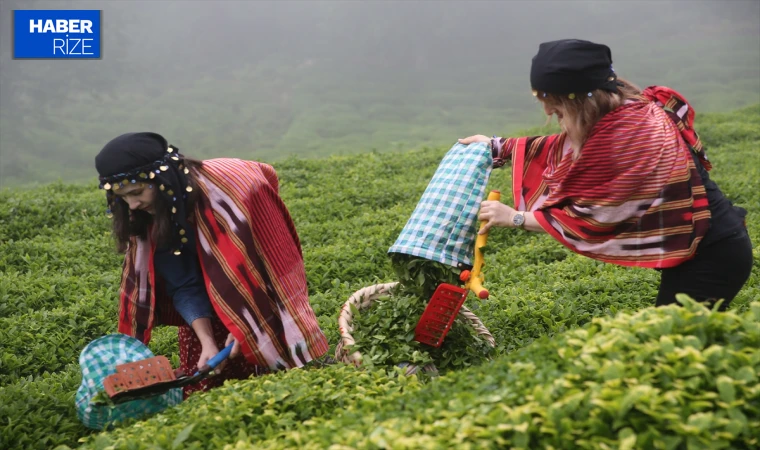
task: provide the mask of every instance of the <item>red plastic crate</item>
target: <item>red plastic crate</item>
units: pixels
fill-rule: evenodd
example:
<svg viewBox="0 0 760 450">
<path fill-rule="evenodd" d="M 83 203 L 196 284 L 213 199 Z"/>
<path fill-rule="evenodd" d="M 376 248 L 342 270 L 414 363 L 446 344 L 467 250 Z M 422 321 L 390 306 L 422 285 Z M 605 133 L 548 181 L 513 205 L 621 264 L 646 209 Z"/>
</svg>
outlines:
<svg viewBox="0 0 760 450">
<path fill-rule="evenodd" d="M 440 347 L 446 335 L 449 331 L 467 296 L 468 291 L 455 285 L 447 284 L 440 284 L 436 290 L 421 317 L 415 329 L 415 341 L 435 347 Z"/>
</svg>

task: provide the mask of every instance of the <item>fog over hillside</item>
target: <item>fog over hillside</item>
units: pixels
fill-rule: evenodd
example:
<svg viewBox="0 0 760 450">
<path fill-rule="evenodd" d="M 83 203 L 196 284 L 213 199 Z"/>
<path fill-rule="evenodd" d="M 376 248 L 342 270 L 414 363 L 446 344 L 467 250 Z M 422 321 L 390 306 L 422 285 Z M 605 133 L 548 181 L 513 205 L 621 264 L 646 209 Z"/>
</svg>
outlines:
<svg viewBox="0 0 760 450">
<path fill-rule="evenodd" d="M 188 154 L 198 157 L 233 156 L 272 161 L 292 155 L 307 157 L 375 151 L 399 151 L 429 146 L 446 146 L 469 134 L 508 134 L 545 122 L 528 85 L 529 64 L 541 41 L 578 37 L 610 45 L 616 71 L 640 86 L 663 84 L 677 89 L 691 101 L 697 112 L 727 111 L 760 102 L 760 2 L 736 0 L 694 1 L 375 1 L 134 1 L 0 0 L 0 187 L 58 180 L 91 182 L 94 177 L 93 155 L 111 138 L 126 131 L 156 130 Z M 102 9 L 103 47 L 101 60 L 13 60 L 12 55 L 13 9 Z"/>
</svg>

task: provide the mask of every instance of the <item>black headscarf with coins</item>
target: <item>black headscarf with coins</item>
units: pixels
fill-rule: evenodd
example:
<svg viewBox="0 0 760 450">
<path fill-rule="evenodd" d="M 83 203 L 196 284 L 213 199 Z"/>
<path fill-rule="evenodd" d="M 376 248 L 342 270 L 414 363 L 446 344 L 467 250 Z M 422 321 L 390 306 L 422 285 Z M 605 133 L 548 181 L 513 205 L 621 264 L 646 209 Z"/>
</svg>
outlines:
<svg viewBox="0 0 760 450">
<path fill-rule="evenodd" d="M 179 153 L 179 149 L 169 144 L 163 136 L 152 132 L 134 132 L 121 135 L 108 142 L 95 158 L 95 165 L 99 174 L 100 188 L 105 190 L 108 207 L 107 214 L 110 216 L 116 202 L 124 202 L 116 193 L 120 188 L 137 183 L 147 183 L 151 189 L 158 189 L 157 194 L 163 198 L 169 207 L 170 220 L 174 230 L 171 242 L 156 244 L 170 248 L 175 255 L 180 255 L 187 240 L 186 235 L 189 226 L 187 222 L 187 198 L 192 189 L 188 182 L 189 171 L 184 162 L 184 157 Z"/>
</svg>

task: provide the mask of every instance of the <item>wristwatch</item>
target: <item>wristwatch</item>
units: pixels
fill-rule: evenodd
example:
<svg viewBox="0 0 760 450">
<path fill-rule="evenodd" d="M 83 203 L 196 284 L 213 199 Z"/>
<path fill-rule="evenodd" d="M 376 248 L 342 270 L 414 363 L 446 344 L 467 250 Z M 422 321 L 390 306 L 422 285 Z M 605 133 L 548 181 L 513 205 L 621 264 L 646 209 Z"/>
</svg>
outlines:
<svg viewBox="0 0 760 450">
<path fill-rule="evenodd" d="M 525 221 L 525 217 L 523 213 L 519 212 L 516 212 L 512 220 L 514 225 L 518 228 L 522 227 Z"/>
</svg>

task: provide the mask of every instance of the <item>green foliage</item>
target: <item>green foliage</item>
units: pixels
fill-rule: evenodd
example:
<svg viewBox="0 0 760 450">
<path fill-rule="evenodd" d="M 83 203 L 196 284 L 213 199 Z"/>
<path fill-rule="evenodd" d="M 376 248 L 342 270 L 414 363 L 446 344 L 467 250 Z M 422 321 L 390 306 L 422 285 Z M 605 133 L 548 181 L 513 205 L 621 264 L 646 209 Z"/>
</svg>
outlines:
<svg viewBox="0 0 760 450">
<path fill-rule="evenodd" d="M 429 300 L 413 294 L 406 293 L 400 288 L 376 300 L 369 309 L 362 312 L 354 311 L 353 328 L 352 336 L 357 343 L 347 348 L 348 352 L 359 351 L 362 355 L 362 365 L 368 368 L 402 366 L 406 363 L 423 366 L 430 363 L 434 363 L 440 374 L 483 363 L 491 351 L 490 345 L 474 331 L 470 324 L 458 317 L 454 322 L 441 347 L 437 348 L 422 344 L 414 340 L 415 328 Z"/>
<path fill-rule="evenodd" d="M 391 264 L 399 282 L 399 290 L 402 294 L 406 294 L 425 299 L 430 299 L 439 285 L 443 283 L 455 285 L 460 285 L 459 275 L 460 270 L 450 266 L 433 261 L 402 254 L 395 254 L 390 254 Z"/>
<path fill-rule="evenodd" d="M 355 344 L 346 349 L 350 352 L 359 351 L 362 355 L 362 365 L 368 367 L 399 366 L 404 364 L 425 365 L 432 362 L 441 373 L 483 363 L 492 349 L 489 344 L 475 332 L 467 322 L 457 317 L 440 348 L 436 348 L 414 341 L 415 328 L 435 291 L 441 283 L 460 285 L 458 269 L 437 262 L 402 254 L 390 254 L 391 265 L 399 283 L 388 295 L 379 298 L 365 311 L 353 311 L 352 334 Z"/>
<path fill-rule="evenodd" d="M 598 447 L 648 447 L 650 441 L 682 448 L 757 448 L 751 437 L 760 435 L 757 384 L 747 370 L 757 371 L 757 319 L 739 317 L 757 310 L 750 302 L 760 300 L 760 254 L 756 248 L 752 276 L 724 315 L 679 308 L 651 310 L 659 279 L 657 272 L 602 264 L 569 252 L 546 235 L 494 228 L 490 233 L 483 272 L 490 299 L 466 303 L 497 339 L 491 361 L 463 370 L 454 370 L 425 385 L 382 368 L 358 370 L 340 365 L 317 370 L 298 370 L 235 383 L 189 399 L 186 403 L 146 421 L 89 439 L 86 447 L 140 448 L 144 446 L 202 448 L 260 448 L 329 447 L 331 442 L 350 447 L 443 447 L 452 442 L 464 447 L 513 446 Z M 74 447 L 91 433 L 78 423 L 72 398 L 81 379 L 77 359 L 86 342 L 116 329 L 116 297 L 122 257 L 114 251 L 102 196 L 94 182 L 86 186 L 55 183 L 37 188 L 0 190 L 0 448 L 52 448 L 59 444 Z M 403 227 L 448 147 L 437 147 L 402 153 L 375 152 L 318 159 L 287 158 L 275 164 L 281 181 L 281 193 L 296 223 L 304 252 L 311 303 L 332 347 L 338 342 L 337 316 L 341 306 L 352 293 L 366 286 L 400 280 L 387 253 Z M 697 126 L 714 166 L 711 176 L 730 199 L 748 210 L 747 223 L 752 241 L 760 243 L 760 105 L 727 114 L 697 114 Z M 178 364 L 176 328 L 159 328 L 149 346 Z M 510 169 L 494 170 L 488 189 L 510 190 Z M 554 431 L 570 429 L 575 440 L 551 444 Z M 616 342 L 612 348 L 603 347 L 607 339 Z"/>
<path fill-rule="evenodd" d="M 30 376 L 40 375 L 46 372 L 56 372 L 62 369 L 69 363 L 77 360 L 80 352 L 88 343 L 96 338 L 109 333 L 115 328 L 113 319 L 117 317 L 116 302 L 102 303 L 95 303 L 90 299 L 85 299 L 67 308 L 45 309 L 26 314 L 0 319 L 0 341 L 4 342 L 0 372 L 3 385 Z"/>
<path fill-rule="evenodd" d="M 274 437 L 295 429 L 315 419 L 338 414 L 344 409 L 365 405 L 374 405 L 386 401 L 393 401 L 407 391 L 412 392 L 420 389 L 414 378 L 391 376 L 376 371 L 358 371 L 351 367 L 340 364 L 321 369 L 295 370 L 273 376 L 265 376 L 226 385 L 202 396 L 194 396 L 182 404 L 183 409 L 175 408 L 164 413 L 162 422 L 143 422 L 140 426 L 150 437 L 149 444 L 161 448 L 172 448 L 175 440 L 184 432 L 189 435 L 182 440 L 185 446 L 208 448 L 223 448 L 229 441 L 228 436 L 235 436 L 245 440 L 248 436 Z M 121 429 L 109 434 L 102 434 L 89 440 L 89 444 L 97 448 L 113 445 L 141 446 L 137 443 L 130 443 L 129 429 Z M 186 410 L 192 410 L 192 422 L 194 426 L 188 433 L 188 414 Z"/>
<path fill-rule="evenodd" d="M 596 319 L 586 326 L 551 339 L 544 337 L 531 346 L 483 366 L 455 372 L 422 385 L 406 377 L 391 378 L 374 371 L 357 371 L 342 364 L 316 371 L 298 371 L 230 384 L 135 426 L 88 438 L 83 449 L 125 449 L 170 448 L 179 437 L 190 448 L 260 449 L 310 448 L 476 448 L 507 447 L 519 449 L 538 448 L 753 448 L 759 445 L 760 385 L 760 301 L 742 314 L 713 312 L 685 297 L 682 304 Z"/>
<path fill-rule="evenodd" d="M 74 404 L 75 394 L 81 380 L 78 364 L 72 363 L 63 370 L 53 374 L 45 374 L 34 379 L 30 377 L 17 380 L 12 384 L 0 386 L 0 449 L 33 448 L 39 449 L 52 448 L 61 444 L 74 445 L 78 437 L 89 434 L 88 430 L 78 421 Z"/>
</svg>

